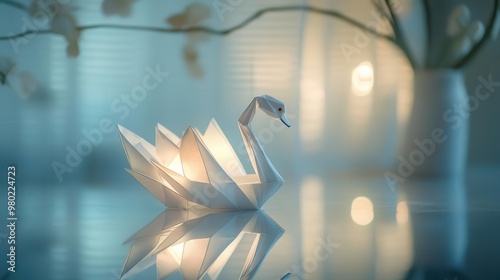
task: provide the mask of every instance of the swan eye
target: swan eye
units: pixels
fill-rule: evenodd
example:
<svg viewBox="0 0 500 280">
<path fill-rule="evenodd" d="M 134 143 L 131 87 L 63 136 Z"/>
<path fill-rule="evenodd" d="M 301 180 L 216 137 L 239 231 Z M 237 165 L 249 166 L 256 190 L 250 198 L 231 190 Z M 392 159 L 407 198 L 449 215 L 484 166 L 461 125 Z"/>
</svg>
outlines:
<svg viewBox="0 0 500 280">
<path fill-rule="evenodd" d="M 281 113 L 282 109 L 281 106 L 280 108 L 279 106 L 278 111 L 280 111 Z"/>
</svg>

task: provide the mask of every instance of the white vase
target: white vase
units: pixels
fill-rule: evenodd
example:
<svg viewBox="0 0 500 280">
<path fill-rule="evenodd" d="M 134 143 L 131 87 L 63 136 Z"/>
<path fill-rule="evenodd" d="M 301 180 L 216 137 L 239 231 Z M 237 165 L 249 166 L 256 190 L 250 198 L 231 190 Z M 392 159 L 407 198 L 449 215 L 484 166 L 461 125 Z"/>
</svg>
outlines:
<svg viewBox="0 0 500 280">
<path fill-rule="evenodd" d="M 469 123 L 468 119 L 467 102 L 468 98 L 464 82 L 464 78 L 461 71 L 445 69 L 416 71 L 414 78 L 414 101 L 405 134 L 400 145 L 400 150 L 397 160 L 397 167 L 398 175 L 404 178 L 428 176 L 453 176 L 463 174 L 466 167 Z"/>
</svg>

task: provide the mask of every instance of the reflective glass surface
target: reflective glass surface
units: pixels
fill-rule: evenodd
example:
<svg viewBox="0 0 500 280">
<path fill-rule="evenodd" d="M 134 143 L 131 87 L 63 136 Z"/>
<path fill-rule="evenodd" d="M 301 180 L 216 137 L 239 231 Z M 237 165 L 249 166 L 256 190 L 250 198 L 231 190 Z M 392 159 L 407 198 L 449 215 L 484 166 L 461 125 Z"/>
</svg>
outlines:
<svg viewBox="0 0 500 280">
<path fill-rule="evenodd" d="M 500 257 L 500 213 L 497 201 L 499 195 L 498 178 L 490 167 L 470 171 L 466 180 L 452 179 L 409 180 L 391 189 L 383 176 L 332 176 L 327 174 L 290 179 L 298 175 L 285 174 L 286 183 L 261 211 L 239 211 L 239 212 L 166 209 L 137 182 L 131 180 L 128 184 L 92 186 L 24 187 L 19 181 L 16 274 L 5 274 L 4 279 L 119 279 L 123 272 L 124 279 L 156 279 L 157 275 L 170 275 L 170 279 L 194 278 L 213 279 L 281 279 L 401 279 L 500 279 L 500 269 L 497 261 Z M 7 251 L 7 235 L 3 235 L 0 245 Z"/>
</svg>

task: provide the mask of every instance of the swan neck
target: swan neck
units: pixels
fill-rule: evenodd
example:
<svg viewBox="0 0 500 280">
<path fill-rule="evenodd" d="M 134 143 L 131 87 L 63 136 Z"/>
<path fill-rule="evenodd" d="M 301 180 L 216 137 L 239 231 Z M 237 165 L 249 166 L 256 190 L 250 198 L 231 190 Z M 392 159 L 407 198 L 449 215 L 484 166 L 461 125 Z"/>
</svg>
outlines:
<svg viewBox="0 0 500 280">
<path fill-rule="evenodd" d="M 256 112 L 257 108 L 259 108 L 259 103 L 260 99 L 256 96 L 242 114 L 239 120 L 240 129 L 246 149 L 253 167 L 261 182 L 277 182 L 282 181 L 282 179 L 275 169 L 258 140 L 251 127 L 250 124 Z"/>
<path fill-rule="evenodd" d="M 250 123 L 253 119 L 255 115 L 257 109 L 259 105 L 258 103 L 258 99 L 256 96 L 252 101 L 247 107 L 242 114 L 239 119 L 239 123 L 244 126 L 249 126 Z"/>
</svg>

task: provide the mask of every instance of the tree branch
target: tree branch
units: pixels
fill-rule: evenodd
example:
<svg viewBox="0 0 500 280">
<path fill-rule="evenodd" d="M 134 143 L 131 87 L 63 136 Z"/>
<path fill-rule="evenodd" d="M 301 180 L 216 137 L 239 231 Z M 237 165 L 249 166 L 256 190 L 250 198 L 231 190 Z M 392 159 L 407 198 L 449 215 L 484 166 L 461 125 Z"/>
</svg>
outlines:
<svg viewBox="0 0 500 280">
<path fill-rule="evenodd" d="M 399 21 L 393 10 L 389 0 L 385 0 L 387 6 L 391 17 L 392 17 L 393 23 L 393 27 L 395 35 L 395 39 L 396 43 L 401 49 L 405 54 L 409 62 L 413 69 L 415 69 L 415 63 L 412 57 L 412 55 L 408 47 L 403 34 L 400 28 Z"/>
<path fill-rule="evenodd" d="M 430 54 L 432 43 L 432 22 L 430 5 L 429 0 L 423 0 L 424 9 L 425 9 L 426 22 L 427 42 L 426 51 L 426 55 L 425 66 L 429 68 L 431 61 L 431 54 Z"/>
<path fill-rule="evenodd" d="M 0 72 L 0 82 L 3 86 L 6 82 L 6 74 L 1 71 Z"/>
<path fill-rule="evenodd" d="M 12 7 L 16 9 L 20 10 L 24 12 L 28 11 L 28 7 L 23 4 L 16 1 L 8 0 L 0 0 L 0 4 L 4 4 Z"/>
<path fill-rule="evenodd" d="M 380 14 L 382 14 L 389 22 L 392 28 L 393 23 L 393 19 L 392 18 L 385 10 L 380 4 L 378 0 L 371 0 L 372 6 L 374 6 Z"/>
<path fill-rule="evenodd" d="M 494 5 L 492 14 L 490 18 L 490 20 L 485 31 L 485 33 L 479 42 L 475 45 L 474 46 L 470 52 L 454 65 L 453 64 L 453 68 L 457 69 L 463 66 L 469 62 L 480 50 L 485 44 L 488 39 L 490 39 L 496 20 L 498 20 L 497 18 L 499 11 L 499 0 L 494 0 Z"/>
<path fill-rule="evenodd" d="M 114 29 L 148 31 L 162 33 L 178 33 L 203 32 L 215 35 L 228 35 L 246 26 L 266 13 L 277 12 L 300 11 L 305 11 L 320 14 L 337 18 L 354 26 L 364 30 L 369 33 L 379 38 L 383 38 L 400 47 L 396 41 L 392 36 L 380 33 L 372 28 L 366 26 L 362 23 L 339 12 L 334 10 L 327 10 L 306 6 L 285 6 L 281 7 L 273 7 L 260 10 L 242 22 L 230 28 L 221 30 L 214 29 L 207 27 L 197 27 L 177 29 L 178 28 L 169 28 L 126 25 L 104 24 L 89 25 L 77 27 L 77 29 L 83 31 L 83 30 L 103 28 Z M 0 40 L 12 40 L 32 34 L 44 34 L 55 33 L 50 30 L 28 30 L 24 32 L 16 34 L 4 36 L 0 36 Z"/>
</svg>

